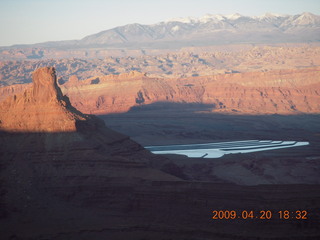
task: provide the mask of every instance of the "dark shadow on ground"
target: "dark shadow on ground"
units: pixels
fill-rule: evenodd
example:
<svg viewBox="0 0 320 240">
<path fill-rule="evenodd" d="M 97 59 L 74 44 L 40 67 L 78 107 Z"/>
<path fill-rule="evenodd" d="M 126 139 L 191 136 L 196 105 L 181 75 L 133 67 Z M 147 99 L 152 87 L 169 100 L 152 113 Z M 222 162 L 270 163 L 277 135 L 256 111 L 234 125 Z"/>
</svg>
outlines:
<svg viewBox="0 0 320 240">
<path fill-rule="evenodd" d="M 216 109 L 216 104 L 193 103 L 186 103 L 180 102 L 182 103 L 176 102 L 154 102 L 156 103 L 148 104 L 142 104 L 135 106 L 131 107 L 128 113 L 135 113 L 149 111 L 176 111 L 183 112 L 202 111 L 210 111 L 214 109 Z"/>
<path fill-rule="evenodd" d="M 141 169 L 138 159 L 132 154 L 138 150 L 133 146 L 130 153 L 120 157 L 115 143 L 101 144 L 100 137 L 80 135 L 76 132 L 70 133 L 21 133 L 17 134 L 0 132 L 0 227 L 1 239 L 68 239 L 72 240 L 87 239 L 161 239 L 202 240 L 221 239 L 225 240 L 244 239 L 320 239 L 319 220 L 320 196 L 319 185 L 313 184 L 268 185 L 242 186 L 218 179 L 196 180 L 201 175 L 205 176 L 213 167 L 203 162 L 191 163 L 193 171 L 182 163 L 167 161 L 161 168 L 189 181 L 173 180 L 153 181 L 113 176 L 119 172 L 129 172 L 131 168 Z M 106 116 L 118 120 L 126 120 L 125 128 L 134 128 L 133 122 L 142 130 L 143 126 L 152 122 L 139 122 L 149 118 L 153 122 L 152 131 L 160 126 L 159 131 L 163 131 L 163 124 L 171 129 L 181 124 L 180 132 L 192 125 L 197 126 L 201 114 L 191 114 L 170 116 L 160 112 L 156 115 L 148 113 L 142 116 L 130 113 L 119 116 Z M 280 219 L 278 211 L 290 210 L 293 218 L 297 216 L 296 211 L 307 211 L 307 220 L 297 219 Z M 232 210 L 237 212 L 238 219 L 213 219 L 215 210 L 219 211 Z M 241 165 L 260 175 L 259 162 L 245 162 Z M 254 212 L 254 219 L 242 219 L 243 210 Z M 272 219 L 262 219 L 262 211 L 273 211 Z M 237 176 L 235 169 L 230 170 L 227 163 L 223 172 L 231 172 Z M 118 147 L 129 148 L 119 141 Z M 181 116 L 188 121 L 182 125 Z M 190 128 L 190 135 L 198 129 Z M 225 117 L 221 116 L 220 123 L 224 122 Z M 213 119 L 208 118 L 208 127 Z M 88 128 L 81 126 L 83 132 Z M 135 161 L 128 160 L 131 156 Z M 182 139 L 179 134 L 177 139 Z M 154 167 L 158 164 L 153 162 Z"/>
<path fill-rule="evenodd" d="M 107 126 L 128 135 L 143 145 L 149 145 L 189 143 L 198 143 L 212 141 L 261 139 L 270 140 L 284 140 L 307 141 L 317 143 L 320 141 L 320 114 L 284 115 L 251 115 L 215 113 L 209 112 L 214 106 L 210 104 L 170 103 L 153 103 L 155 104 L 143 105 L 131 108 L 127 113 L 102 115 L 99 116 L 106 122 Z"/>
<path fill-rule="evenodd" d="M 267 184 L 319 183 L 320 179 L 318 172 L 320 168 L 320 115 L 277 115 L 248 115 L 211 113 L 206 110 L 212 106 L 197 104 L 157 103 L 133 108 L 128 113 L 103 115 L 99 117 L 104 119 L 108 127 L 127 135 L 144 146 L 179 144 L 189 144 L 244 140 L 269 140 L 292 141 L 308 141 L 310 145 L 301 147 L 282 149 L 244 154 L 230 154 L 217 159 L 193 159 L 177 155 L 167 155 L 168 161 L 153 161 L 154 166 L 164 171 L 184 179 L 201 181 L 220 182 L 231 182 L 242 185 Z"/>
</svg>

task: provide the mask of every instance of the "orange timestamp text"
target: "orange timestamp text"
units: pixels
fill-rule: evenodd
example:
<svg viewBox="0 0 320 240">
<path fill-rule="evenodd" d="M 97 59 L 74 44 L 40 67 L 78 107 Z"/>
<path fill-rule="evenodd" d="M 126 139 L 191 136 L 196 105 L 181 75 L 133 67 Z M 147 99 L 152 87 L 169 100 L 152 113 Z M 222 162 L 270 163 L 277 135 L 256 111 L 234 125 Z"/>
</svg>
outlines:
<svg viewBox="0 0 320 240">
<path fill-rule="evenodd" d="M 251 210 L 244 210 L 240 211 L 232 210 L 213 210 L 212 213 L 212 219 L 215 220 L 224 220 L 224 219 L 228 220 L 239 219 L 248 220 L 259 219 L 264 220 L 277 219 L 290 220 L 288 219 L 307 220 L 308 218 L 308 211 L 304 210 L 293 210 L 295 211 L 287 210 L 280 210 L 276 211 L 266 210 L 261 210 L 257 211 Z"/>
</svg>

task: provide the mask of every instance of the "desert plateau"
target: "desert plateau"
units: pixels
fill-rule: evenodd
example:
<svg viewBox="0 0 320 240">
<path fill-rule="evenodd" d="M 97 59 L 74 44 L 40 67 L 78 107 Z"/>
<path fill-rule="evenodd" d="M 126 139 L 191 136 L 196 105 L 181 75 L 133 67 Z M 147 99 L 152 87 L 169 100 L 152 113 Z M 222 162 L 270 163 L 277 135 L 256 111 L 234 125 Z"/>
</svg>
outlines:
<svg viewBox="0 0 320 240">
<path fill-rule="evenodd" d="M 0 48 L 0 238 L 8 240 L 100 240 L 104 239 L 157 240 L 292 240 L 317 240 L 320 236 L 320 16 L 307 12 L 296 15 L 282 15 L 268 14 L 258 17 L 248 17 L 240 14 L 224 15 L 206 15 L 200 18 L 179 18 L 150 25 L 142 24 L 131 24 L 114 28 L 76 40 L 16 45 Z M 194 146 L 201 150 L 200 144 L 222 146 L 231 152 L 206 159 L 207 154 L 192 158 L 181 154 L 154 154 L 153 149 Z M 258 143 L 261 151 L 234 154 L 230 142 L 251 151 L 250 142 Z M 274 144 L 294 145 L 299 142 L 295 147 L 263 150 L 263 145 Z"/>
</svg>

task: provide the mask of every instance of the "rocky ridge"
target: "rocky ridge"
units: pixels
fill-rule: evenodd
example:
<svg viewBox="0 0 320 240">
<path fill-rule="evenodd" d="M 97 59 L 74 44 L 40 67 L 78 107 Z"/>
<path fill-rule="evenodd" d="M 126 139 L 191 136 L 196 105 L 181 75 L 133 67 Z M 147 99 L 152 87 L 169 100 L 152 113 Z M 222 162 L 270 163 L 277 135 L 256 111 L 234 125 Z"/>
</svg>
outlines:
<svg viewBox="0 0 320 240">
<path fill-rule="evenodd" d="M 140 56 L 136 55 L 127 56 L 111 54 L 111 56 L 105 55 L 92 56 L 91 58 L 71 58 L 67 55 L 65 59 L 51 59 L 35 60 L 13 61 L 4 61 L 0 62 L 0 85 L 6 86 L 15 84 L 26 83 L 31 83 L 33 69 L 48 66 L 53 66 L 57 70 L 59 83 L 66 82 L 74 75 L 80 80 L 84 80 L 95 76 L 114 75 L 135 71 L 147 73 L 148 77 L 175 78 L 233 73 L 256 72 L 264 72 L 273 70 L 288 69 L 313 68 L 320 65 L 320 49 L 318 45 L 306 44 L 295 45 L 286 44 L 277 46 L 263 46 L 239 45 L 212 47 L 196 47 L 184 49 L 174 52 L 163 52 L 156 55 L 153 54 Z"/>
<path fill-rule="evenodd" d="M 134 167 L 133 172 L 147 167 L 148 163 L 148 157 L 153 158 L 151 154 L 136 143 L 132 141 L 126 136 L 116 132 L 106 127 L 103 121 L 92 115 L 83 114 L 71 105 L 68 97 L 63 94 L 60 88 L 57 84 L 55 69 L 51 67 L 37 69 L 33 74 L 33 82 L 31 86 L 20 93 L 12 95 L 0 103 L 0 124 L 1 140 L 3 140 L 1 151 L 5 154 L 9 152 L 17 150 L 17 146 L 25 154 L 22 158 L 38 161 L 44 160 L 61 161 L 69 159 L 88 160 L 88 154 L 91 154 L 89 158 L 93 160 L 99 161 L 103 160 L 107 164 L 120 167 L 127 164 Z M 126 156 L 131 155 L 131 157 L 121 157 L 121 155 Z M 130 175 L 124 171 L 123 174 Z M 17 158 L 22 157 L 18 155 Z"/>
<path fill-rule="evenodd" d="M 95 53 L 89 49 L 99 49 L 103 51 L 113 50 L 118 48 L 123 49 L 132 49 L 140 51 L 147 49 L 179 49 L 183 47 L 217 45 L 226 44 L 251 43 L 255 44 L 259 43 L 308 42 L 318 42 L 320 20 L 320 16 L 305 12 L 297 15 L 288 15 L 266 14 L 262 16 L 249 17 L 238 14 L 230 15 L 215 15 L 209 14 L 200 18 L 178 18 L 150 25 L 145 25 L 136 23 L 118 27 L 87 36 L 79 40 L 50 42 L 34 44 L 29 46 L 36 49 L 27 50 L 30 59 L 42 58 L 51 52 L 51 56 L 55 56 L 55 50 L 59 50 L 63 49 L 71 55 L 80 53 L 84 56 Z M 19 50 L 15 53 L 22 56 L 25 52 L 25 48 L 29 45 L 20 45 L 16 46 L 1 48 L 2 56 L 8 55 L 8 51 L 14 49 Z"/>
<path fill-rule="evenodd" d="M 211 105 L 211 111 L 235 113 L 260 114 L 270 114 L 277 113 L 281 114 L 310 113 L 319 113 L 320 109 L 319 100 L 319 92 L 320 86 L 318 81 L 320 72 L 318 68 L 313 69 L 293 70 L 281 70 L 259 73 L 239 73 L 201 77 L 196 77 L 177 79 L 171 79 L 149 78 L 145 76 L 130 78 L 119 76 L 115 79 L 110 79 L 110 77 L 96 77 L 82 82 L 83 84 L 63 87 L 63 91 L 67 94 L 75 105 L 84 112 L 98 114 L 129 111 L 132 107 L 143 106 L 159 102 L 190 103 L 198 103 Z M 91 81 L 98 81 L 99 83 L 93 85 Z M 122 94 L 125 88 L 126 94 Z"/>
<path fill-rule="evenodd" d="M 57 132 L 76 131 L 76 122 L 83 121 L 89 122 L 89 116 L 86 116 L 72 107 L 67 97 L 63 95 L 57 84 L 55 71 L 53 67 L 48 68 L 43 68 L 38 70 L 33 73 L 33 82 L 31 88 L 27 89 L 23 94 L 14 95 L 2 102 L 0 107 L 1 119 L 0 128 L 5 131 L 36 132 L 40 132 L 44 131 L 49 132 Z"/>
<path fill-rule="evenodd" d="M 63 93 L 67 95 L 74 106 L 85 113 L 96 114 L 102 114 L 126 112 L 135 107 L 141 107 L 156 103 L 195 103 L 209 105 L 212 112 L 256 114 L 286 114 L 319 113 L 320 109 L 319 102 L 319 84 L 320 72 L 319 68 L 309 68 L 305 69 L 295 69 L 277 70 L 265 72 L 253 72 L 222 74 L 203 77 L 175 78 L 171 79 L 163 78 L 155 78 L 149 77 L 145 74 L 134 71 L 128 74 L 97 76 L 80 81 L 76 76 L 71 77 L 69 81 L 61 86 Z M 3 100 L 6 96 L 17 94 L 25 88 L 27 88 L 31 85 L 17 85 L 0 88 Z"/>
<path fill-rule="evenodd" d="M 165 45 L 166 40 L 175 46 L 198 45 L 208 45 L 208 42 L 218 44 L 227 41 L 231 43 L 248 42 L 258 43 L 261 42 L 303 42 L 307 39 L 310 41 L 318 40 L 315 34 L 319 33 L 320 20 L 320 16 L 309 13 L 303 13 L 295 15 L 280 15 L 268 14 L 258 17 L 251 17 L 238 14 L 230 15 L 209 15 L 199 18 L 178 18 L 152 25 L 130 24 L 105 31 L 85 37 L 78 42 L 79 45 L 118 45 L 122 43 L 129 43 L 140 46 L 147 45 L 147 43 L 153 43 L 153 45 Z M 304 35 L 300 35 L 303 30 Z"/>
</svg>

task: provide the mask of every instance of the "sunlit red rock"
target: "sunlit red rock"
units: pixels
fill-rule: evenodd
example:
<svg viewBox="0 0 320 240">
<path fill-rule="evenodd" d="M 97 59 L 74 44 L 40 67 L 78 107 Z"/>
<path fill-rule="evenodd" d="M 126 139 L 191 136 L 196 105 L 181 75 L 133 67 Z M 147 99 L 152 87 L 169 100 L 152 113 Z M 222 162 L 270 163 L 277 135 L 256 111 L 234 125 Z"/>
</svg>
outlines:
<svg viewBox="0 0 320 240">
<path fill-rule="evenodd" d="M 1 130 L 10 131 L 33 132 L 55 132 L 76 131 L 76 121 L 84 121 L 89 119 L 89 117 L 81 113 L 72 107 L 67 97 L 63 95 L 57 84 L 55 70 L 51 67 L 49 68 L 40 68 L 33 73 L 33 83 L 31 87 L 27 89 L 22 93 L 11 96 L 0 104 L 1 118 Z"/>
<path fill-rule="evenodd" d="M 311 68 L 309 69 L 299 69 L 277 70 L 265 72 L 255 72 L 224 74 L 200 77 L 194 77 L 174 79 L 152 78 L 141 74 L 136 77 L 132 77 L 128 75 L 94 77 L 77 84 L 67 84 L 62 86 L 63 92 L 68 95 L 72 103 L 83 112 L 95 114 L 104 114 L 118 112 L 128 112 L 132 107 L 160 102 L 178 102 L 213 104 L 212 111 L 232 113 L 236 112 L 250 114 L 271 114 L 275 113 L 282 114 L 315 113 L 320 113 L 320 97 L 318 93 L 320 89 L 320 68 Z"/>
<path fill-rule="evenodd" d="M 316 113 L 320 112 L 319 97 L 320 85 L 319 81 L 320 77 L 320 68 L 307 68 L 305 69 L 294 69 L 276 70 L 264 72 L 251 72 L 213 75 L 196 77 L 180 78 L 153 78 L 143 73 L 133 72 L 116 75 L 97 76 L 80 81 L 74 76 L 66 83 L 61 86 L 62 92 L 68 96 L 73 106 L 85 113 L 94 114 L 103 114 L 119 112 L 128 112 L 132 107 L 159 102 L 179 102 L 213 104 L 212 111 L 231 113 L 236 112 L 250 114 L 285 114 Z M 0 88 L 0 101 L 7 96 L 13 95 L 23 91 L 28 85 L 16 85 Z"/>
</svg>

